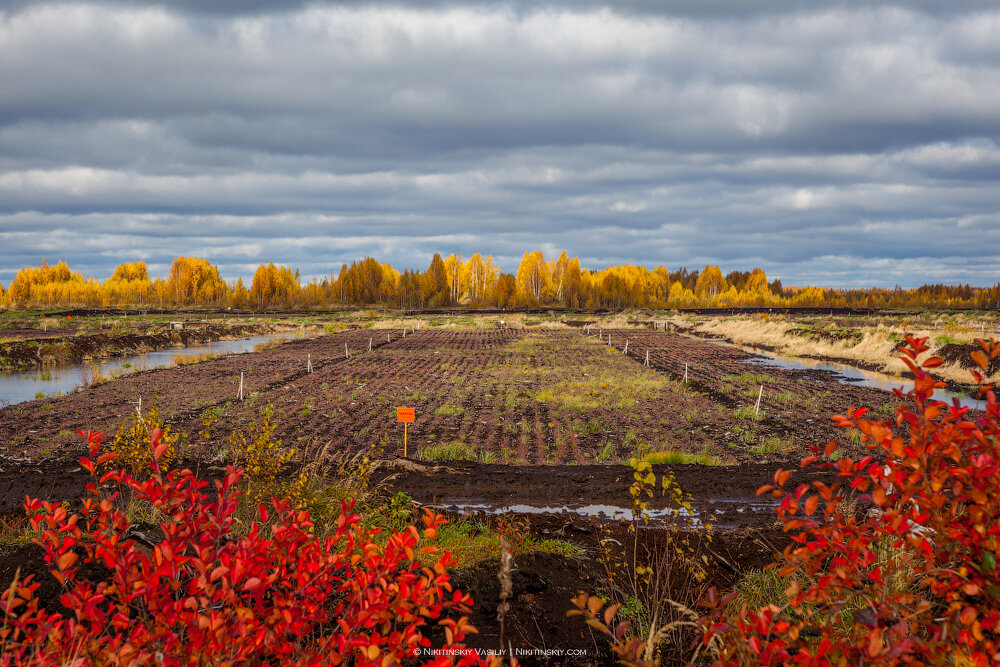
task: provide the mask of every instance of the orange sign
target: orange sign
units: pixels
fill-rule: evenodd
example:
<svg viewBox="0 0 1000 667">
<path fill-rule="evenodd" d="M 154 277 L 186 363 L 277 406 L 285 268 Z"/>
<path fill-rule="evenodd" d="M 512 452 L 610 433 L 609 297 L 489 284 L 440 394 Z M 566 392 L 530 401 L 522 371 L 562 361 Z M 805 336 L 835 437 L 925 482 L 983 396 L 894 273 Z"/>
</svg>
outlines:
<svg viewBox="0 0 1000 667">
<path fill-rule="evenodd" d="M 402 423 L 414 423 L 415 413 L 414 408 L 404 407 L 397 407 L 397 422 Z"/>
</svg>

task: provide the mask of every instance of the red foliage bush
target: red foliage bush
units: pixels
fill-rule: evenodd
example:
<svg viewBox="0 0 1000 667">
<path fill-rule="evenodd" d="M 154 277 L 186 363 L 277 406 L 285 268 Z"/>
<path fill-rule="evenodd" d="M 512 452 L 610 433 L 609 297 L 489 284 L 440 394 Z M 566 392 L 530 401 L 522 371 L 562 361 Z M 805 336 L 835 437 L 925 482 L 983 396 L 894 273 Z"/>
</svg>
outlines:
<svg viewBox="0 0 1000 667">
<path fill-rule="evenodd" d="M 12 585 L 0 599 L 4 618 L 0 634 L 0 665 L 51 664 L 328 664 L 389 665 L 409 661 L 431 642 L 423 633 L 430 620 L 442 626 L 448 653 L 431 658 L 431 664 L 479 663 L 476 653 L 462 650 L 462 638 L 472 630 L 465 617 L 443 618 L 444 613 L 466 613 L 472 598 L 452 589 L 447 570 L 451 556 L 446 553 L 431 567 L 422 567 L 416 556 L 435 551 L 423 541 L 433 537 L 444 519 L 427 511 L 423 533 L 413 526 L 390 536 L 384 547 L 373 542 L 374 530 L 363 528 L 351 502 L 345 503 L 332 536 L 322 540 L 313 535 L 309 513 L 293 510 L 286 501 L 273 501 L 271 510 L 259 504 L 259 518 L 244 536 L 234 532 L 240 470 L 231 468 L 211 496 L 190 470 L 162 474 L 157 463 L 165 447 L 153 432 L 154 475 L 143 482 L 120 470 L 107 473 L 89 488 L 80 513 L 70 513 L 64 506 L 30 499 L 25 505 L 52 574 L 65 588 L 60 600 L 68 615 L 43 609 L 35 595 L 38 585 L 30 576 Z M 150 548 L 137 545 L 114 495 L 103 497 L 98 487 L 113 481 L 155 506 L 165 517 L 160 525 L 164 539 Z M 80 459 L 90 473 L 114 456 L 105 453 L 95 460 Z M 96 455 L 103 436 L 87 432 L 91 458 Z M 105 577 L 82 576 L 81 565 L 88 573 L 103 572 Z"/>
<path fill-rule="evenodd" d="M 833 417 L 839 426 L 859 428 L 872 454 L 857 461 L 847 457 L 831 463 L 835 442 L 803 459 L 802 466 L 833 466 L 842 480 L 830 485 L 817 480 L 786 491 L 790 471 L 776 471 L 773 484 L 760 488 L 781 501 L 777 511 L 786 531 L 800 530 L 784 553 L 780 573 L 787 584 L 787 604 L 743 610 L 735 616 L 724 613 L 733 596 L 712 600 L 716 615 L 705 618 L 706 642 L 720 647 L 718 664 L 871 665 L 1000 665 L 1000 407 L 990 386 L 983 386 L 981 373 L 974 373 L 986 401 L 984 414 L 971 418 L 966 408 L 933 399 L 935 389 L 945 386 L 926 371 L 942 363 L 936 356 L 918 364 L 918 356 L 928 349 L 924 339 L 909 339 L 902 358 L 915 376 L 914 388 L 907 394 L 913 404 L 898 407 L 894 423 L 866 421 L 864 408 Z M 979 341 L 983 350 L 972 354 L 980 369 L 1000 355 L 1000 344 Z M 847 502 L 852 491 L 860 506 Z"/>
</svg>

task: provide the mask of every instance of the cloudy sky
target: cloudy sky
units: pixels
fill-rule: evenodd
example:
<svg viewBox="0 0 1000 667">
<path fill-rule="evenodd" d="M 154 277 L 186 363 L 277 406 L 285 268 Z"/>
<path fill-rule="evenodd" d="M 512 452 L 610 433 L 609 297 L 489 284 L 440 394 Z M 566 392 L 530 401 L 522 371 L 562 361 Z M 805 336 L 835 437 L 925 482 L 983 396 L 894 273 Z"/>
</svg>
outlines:
<svg viewBox="0 0 1000 667">
<path fill-rule="evenodd" d="M 367 254 L 401 267 L 425 268 L 434 251 L 493 254 L 503 269 L 514 270 L 524 250 L 568 251 L 592 269 L 622 263 L 749 270 L 758 265 L 787 284 L 910 286 L 927 282 L 993 284 L 1000 281 L 1000 6 L 994 1 L 932 0 L 894 3 L 695 0 L 627 0 L 557 4 L 441 1 L 316 3 L 273 0 L 86 1 L 62 3 L 0 0 L 0 282 L 7 285 L 19 266 L 60 260 L 103 280 L 120 261 L 143 259 L 161 276 L 177 254 L 207 257 L 230 279 L 250 276 L 262 260 L 298 267 L 304 276 L 320 275 Z"/>
</svg>

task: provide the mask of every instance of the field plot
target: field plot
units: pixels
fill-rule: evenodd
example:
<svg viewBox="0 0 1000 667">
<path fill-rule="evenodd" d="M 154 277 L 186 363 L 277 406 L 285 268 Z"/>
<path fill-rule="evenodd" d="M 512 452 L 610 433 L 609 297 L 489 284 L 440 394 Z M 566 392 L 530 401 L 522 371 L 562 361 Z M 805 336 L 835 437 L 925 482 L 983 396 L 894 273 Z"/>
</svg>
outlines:
<svg viewBox="0 0 1000 667">
<path fill-rule="evenodd" d="M 889 419 L 900 401 L 887 392 L 842 381 L 831 372 L 784 369 L 768 364 L 767 359 L 728 345 L 670 333 L 636 330 L 604 330 L 593 333 L 621 352 L 628 342 L 628 356 L 644 365 L 648 352 L 649 367 L 663 371 L 673 378 L 683 378 L 686 371 L 689 385 L 725 410 L 727 427 L 723 435 L 726 449 L 742 461 L 760 461 L 762 456 L 774 458 L 802 456 L 808 444 L 824 444 L 831 440 L 843 441 L 845 449 L 859 444 L 858 433 L 840 431 L 833 426 L 830 416 L 843 412 L 853 405 L 869 407 L 878 418 Z"/>
<path fill-rule="evenodd" d="M 252 405 L 231 404 L 216 425 L 225 431 L 251 422 L 263 404 L 273 404 L 277 433 L 298 448 L 329 443 L 334 450 L 357 450 L 381 441 L 387 454 L 402 454 L 402 428 L 395 423 L 395 407 L 403 405 L 415 408 L 417 416 L 409 431 L 409 456 L 433 461 L 460 460 L 514 464 L 583 464 L 626 459 L 645 445 L 654 451 L 671 450 L 699 455 L 717 464 L 726 453 L 714 447 L 717 425 L 727 416 L 722 408 L 678 382 L 573 331 L 504 331 L 468 332 L 421 330 L 393 343 L 262 392 Z"/>
<path fill-rule="evenodd" d="M 602 331 L 599 339 L 578 329 L 418 330 L 352 329 L 335 334 L 281 344 L 251 353 L 123 377 L 67 396 L 29 402 L 0 411 L 0 442 L 3 446 L 5 486 L 0 503 L 15 508 L 28 492 L 56 498 L 73 498 L 84 482 L 74 462 L 80 452 L 76 428 L 114 433 L 142 399 L 144 409 L 154 407 L 173 428 L 188 434 L 188 457 L 225 460 L 227 434 L 259 422 L 266 411 L 283 445 L 307 456 L 325 446 L 333 453 L 373 450 L 390 459 L 402 455 L 402 430 L 395 420 L 396 406 L 414 407 L 418 418 L 409 428 L 408 456 L 431 463 L 449 464 L 454 475 L 431 485 L 450 492 L 436 495 L 426 486 L 427 475 L 404 475 L 395 485 L 428 503 L 442 497 L 472 496 L 498 505 L 510 498 L 544 500 L 513 472 L 520 466 L 580 466 L 623 463 L 636 454 L 649 453 L 653 463 L 686 464 L 680 477 L 702 500 L 721 499 L 735 486 L 726 479 L 748 479 L 751 486 L 736 495 L 746 503 L 774 465 L 802 455 L 806 445 L 840 438 L 846 451 L 856 446 L 857 434 L 836 432 L 828 417 L 852 404 L 866 404 L 888 415 L 896 402 L 888 393 L 840 383 L 828 373 L 784 370 L 747 363 L 753 356 L 735 348 L 673 334 L 637 329 Z M 627 472 L 618 467 L 582 476 L 572 467 L 565 471 L 586 499 L 628 505 Z M 244 377 L 244 401 L 237 400 L 241 371 Z M 734 518 L 736 524 L 758 523 L 748 515 Z M 552 492 L 552 501 L 582 494 Z M 766 463 L 752 472 L 743 463 Z M 476 488 L 477 494 L 457 492 L 461 488 Z M 763 384 L 759 413 L 754 409 Z"/>
<path fill-rule="evenodd" d="M 373 347 L 385 344 L 387 335 L 398 339 L 402 331 L 378 332 L 351 330 L 332 335 L 269 346 L 254 353 L 230 356 L 172 368 L 150 370 L 99 383 L 80 392 L 23 403 L 0 410 L 0 455 L 12 459 L 36 460 L 47 457 L 78 456 L 81 452 L 75 430 L 84 428 L 113 434 L 122 421 L 135 410 L 141 397 L 144 408 L 155 407 L 167 421 L 182 429 L 199 423 L 204 411 L 236 400 L 242 372 L 244 377 L 244 396 L 251 398 L 281 386 L 305 374 L 310 358 L 315 370 L 346 361 L 344 344 L 353 355 L 366 351 L 371 339 Z"/>
</svg>

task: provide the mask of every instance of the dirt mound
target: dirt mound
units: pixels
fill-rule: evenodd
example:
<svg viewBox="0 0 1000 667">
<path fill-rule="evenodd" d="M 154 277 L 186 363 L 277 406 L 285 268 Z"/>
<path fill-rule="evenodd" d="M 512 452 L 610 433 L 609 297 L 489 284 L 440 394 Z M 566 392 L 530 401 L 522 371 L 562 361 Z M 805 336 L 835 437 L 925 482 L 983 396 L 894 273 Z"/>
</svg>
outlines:
<svg viewBox="0 0 1000 667">
<path fill-rule="evenodd" d="M 46 364 L 78 363 L 89 360 L 146 352 L 154 350 L 249 336 L 262 332 L 262 327 L 255 325 L 205 325 L 176 331 L 110 332 L 50 336 L 45 332 L 36 332 L 34 337 L 20 337 L 16 340 L 0 344 L 0 368 L 15 369 L 36 368 Z"/>
<path fill-rule="evenodd" d="M 940 348 L 936 353 L 939 356 L 947 363 L 957 363 L 960 367 L 969 369 L 976 368 L 976 365 L 970 356 L 972 352 L 977 350 L 982 351 L 982 348 L 976 344 L 967 344 L 949 343 Z M 987 366 L 987 375 L 993 375 L 1000 371 L 1000 356 L 991 360 Z"/>
</svg>

